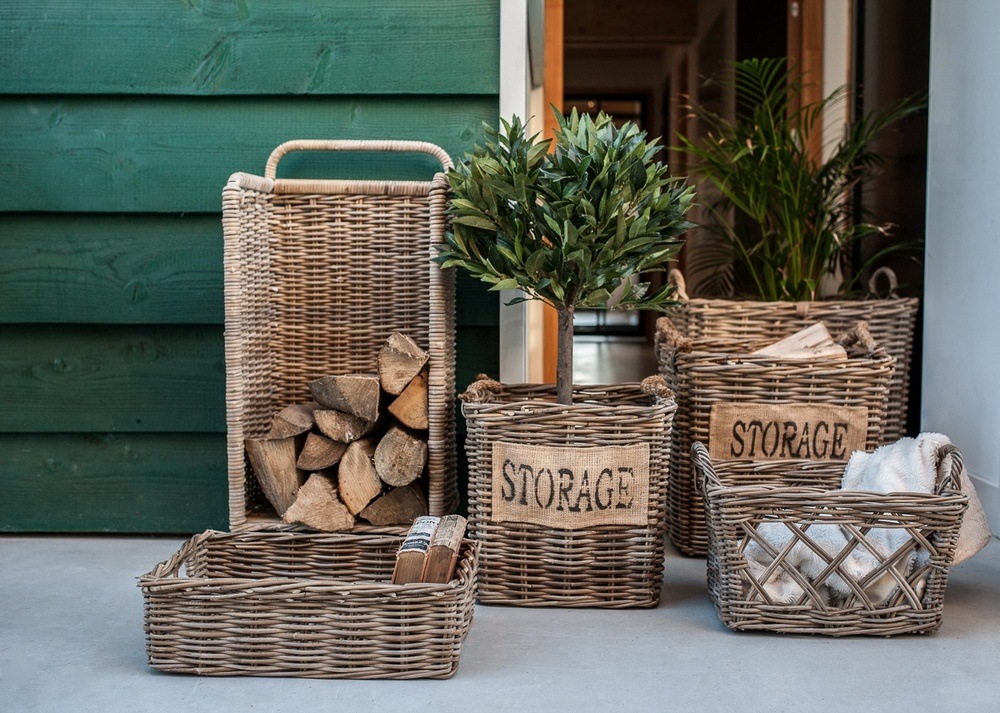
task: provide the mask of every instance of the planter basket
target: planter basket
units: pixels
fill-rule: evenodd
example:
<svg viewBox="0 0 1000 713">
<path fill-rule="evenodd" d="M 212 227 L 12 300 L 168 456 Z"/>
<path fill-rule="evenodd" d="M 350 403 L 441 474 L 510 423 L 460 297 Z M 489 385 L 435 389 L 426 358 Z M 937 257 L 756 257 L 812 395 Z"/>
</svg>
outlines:
<svg viewBox="0 0 1000 713">
<path fill-rule="evenodd" d="M 290 404 L 312 401 L 307 383 L 327 374 L 372 373 L 381 346 L 392 332 L 404 332 L 429 353 L 429 419 L 427 485 L 430 514 L 446 514 L 456 507 L 454 414 L 454 275 L 431 262 L 433 247 L 443 240 L 447 184 L 442 172 L 429 181 L 300 180 L 276 178 L 278 161 L 290 151 L 424 152 L 437 159 L 446 170 L 453 164 L 438 146 L 417 142 L 385 141 L 292 141 L 278 147 L 269 158 L 264 177 L 235 173 L 223 190 L 228 460 L 231 529 L 254 529 L 279 521 L 260 490 L 244 454 L 244 439 L 265 434 L 275 413 Z"/>
<path fill-rule="evenodd" d="M 172 557 L 139 579 L 145 602 L 146 647 L 149 665 L 163 671 L 212 675 L 292 676 L 322 678 L 448 678 L 456 672 L 463 641 L 472 623 L 479 544 L 467 540 L 462 545 L 454 579 L 446 584 L 391 584 L 391 575 L 401 536 L 382 533 L 350 534 L 310 534 L 288 531 L 224 533 L 208 531 L 191 539 Z"/>
<path fill-rule="evenodd" d="M 667 520 L 668 531 L 675 546 L 688 556 L 705 556 L 708 542 L 702 500 L 696 486 L 688 453 L 695 441 L 719 445 L 725 418 L 720 418 L 716 426 L 718 433 L 712 434 L 713 409 L 735 411 L 772 410 L 771 418 L 779 424 L 784 422 L 783 411 L 800 410 L 831 413 L 838 420 L 844 408 L 854 420 L 854 447 L 872 449 L 881 443 L 887 396 L 896 360 L 873 342 L 861 324 L 846 343 L 856 340 L 847 360 L 807 360 L 749 356 L 749 352 L 762 345 L 718 340 L 691 340 L 681 336 L 668 317 L 657 321 L 656 350 L 661 372 L 677 396 L 678 407 L 672 448 Z M 802 454 L 801 449 L 793 457 L 804 456 L 808 459 L 831 458 L 831 452 Z M 841 443 L 840 461 L 849 457 L 851 448 L 846 441 Z M 780 448 L 765 455 L 781 457 Z M 738 452 L 725 457 L 740 457 Z"/>
<path fill-rule="evenodd" d="M 839 490 L 844 464 L 787 461 L 763 463 L 745 461 L 713 462 L 703 444 L 696 443 L 691 454 L 703 490 L 709 537 L 707 566 L 709 594 L 724 625 L 735 630 L 761 630 L 797 634 L 889 636 L 906 633 L 925 633 L 937 630 L 942 622 L 943 600 L 950 567 L 968 497 L 959 491 L 960 453 L 952 445 L 939 449 L 936 493 L 886 493 Z M 822 557 L 822 571 L 807 579 L 792 562 L 796 552 L 806 552 L 806 548 Z M 767 588 L 775 575 L 798 584 L 789 604 L 776 602 Z M 841 550 L 825 548 L 819 542 L 823 528 L 838 527 L 846 544 Z M 769 569 L 750 567 L 746 553 L 748 546 L 761 551 L 768 545 Z M 891 554 L 870 539 L 880 531 L 893 533 L 893 540 L 903 543 Z M 826 585 L 837 578 L 840 593 L 833 602 Z M 864 556 L 869 565 L 851 569 L 851 557 Z"/>
<path fill-rule="evenodd" d="M 573 406 L 555 404 L 553 386 L 500 386 L 496 381 L 474 383 L 462 398 L 468 427 L 467 450 L 469 461 L 469 533 L 482 544 L 479 602 L 528 606 L 593 607 L 648 607 L 657 605 L 662 582 L 669 437 L 676 404 L 662 388 L 651 395 L 637 385 L 576 387 Z M 629 459 L 644 452 L 640 465 Z M 591 488 L 584 499 L 584 477 Z"/>
<path fill-rule="evenodd" d="M 919 303 L 919 298 L 901 298 L 896 295 L 896 275 L 887 268 L 882 268 L 873 275 L 869 285 L 869 294 L 876 295 L 876 282 L 884 275 L 889 283 L 889 298 L 883 299 L 843 300 L 796 302 L 780 302 L 722 299 L 687 298 L 682 274 L 672 270 L 670 278 L 678 287 L 678 296 L 682 303 L 671 316 L 675 324 L 684 336 L 695 340 L 714 339 L 740 343 L 772 342 L 789 335 L 817 321 L 823 321 L 832 333 L 847 332 L 858 321 L 867 321 L 872 338 L 896 359 L 896 371 L 890 383 L 883 435 L 883 442 L 892 442 L 906 435 L 906 423 L 909 400 L 910 374 L 915 324 Z"/>
</svg>

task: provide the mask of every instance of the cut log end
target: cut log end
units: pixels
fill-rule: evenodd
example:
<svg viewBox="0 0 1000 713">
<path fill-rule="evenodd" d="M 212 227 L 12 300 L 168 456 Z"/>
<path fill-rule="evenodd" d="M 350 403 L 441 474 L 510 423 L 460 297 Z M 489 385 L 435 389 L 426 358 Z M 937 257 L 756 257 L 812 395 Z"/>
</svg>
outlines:
<svg viewBox="0 0 1000 713">
<path fill-rule="evenodd" d="M 394 395 L 399 395 L 422 369 L 428 361 L 428 354 L 422 349 L 410 338 L 400 333 L 394 333 L 387 339 L 378 356 L 378 373 L 382 389 L 388 393 Z"/>
<path fill-rule="evenodd" d="M 379 416 L 380 384 L 377 376 L 369 375 L 352 374 L 346 375 L 325 376 L 310 383 L 309 387 L 315 400 L 323 407 L 351 414 L 369 422 L 377 421 Z"/>
<path fill-rule="evenodd" d="M 245 440 L 245 447 L 248 458 L 262 490 L 279 515 L 283 515 L 293 502 L 300 487 L 305 480 L 306 474 L 296 466 L 296 452 L 295 437 L 275 439 L 265 438 Z"/>
<path fill-rule="evenodd" d="M 353 529 L 355 518 L 340 499 L 337 489 L 332 478 L 327 473 L 313 473 L 300 489 L 294 503 L 287 509 L 282 518 L 285 523 L 298 523 L 317 530 L 328 532 L 335 532 Z"/>
<path fill-rule="evenodd" d="M 428 430 L 428 384 L 426 372 L 421 372 L 415 376 L 401 393 L 388 407 L 389 413 L 405 426 L 417 430 Z"/>
<path fill-rule="evenodd" d="M 375 468 L 381 480 L 387 484 L 396 487 L 402 487 L 415 481 L 422 473 L 427 461 L 427 443 L 407 429 L 393 425 L 379 441 L 374 458 Z"/>
<path fill-rule="evenodd" d="M 412 523 L 416 517 L 428 514 L 427 496 L 419 483 L 414 483 L 407 486 L 394 489 L 375 499 L 359 513 L 360 517 L 375 526 L 382 526 Z"/>
<path fill-rule="evenodd" d="M 339 465 L 338 476 L 340 495 L 348 509 L 355 515 L 359 513 L 381 494 L 383 485 L 376 472 L 373 460 L 375 449 L 374 440 L 366 439 L 350 443 Z"/>
</svg>

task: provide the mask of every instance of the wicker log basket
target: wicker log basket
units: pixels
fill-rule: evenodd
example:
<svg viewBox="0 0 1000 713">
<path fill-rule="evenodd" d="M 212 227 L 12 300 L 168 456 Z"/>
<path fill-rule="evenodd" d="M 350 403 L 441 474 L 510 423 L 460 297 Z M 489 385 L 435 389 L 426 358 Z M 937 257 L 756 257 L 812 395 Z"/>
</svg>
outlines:
<svg viewBox="0 0 1000 713">
<path fill-rule="evenodd" d="M 576 387 L 572 406 L 557 405 L 553 386 L 501 385 L 496 381 L 479 380 L 463 396 L 463 410 L 468 426 L 467 451 L 469 459 L 469 535 L 481 543 L 479 602 L 491 604 L 574 607 L 652 607 L 658 603 L 663 574 L 664 528 L 670 433 L 676 404 L 657 376 L 643 384 Z M 575 489 L 569 494 L 573 476 L 553 465 L 550 470 L 543 465 L 561 458 L 575 462 Z M 618 480 L 612 489 L 612 473 L 631 473 L 628 481 Z M 592 489 L 582 503 L 583 478 Z M 638 465 L 629 459 L 638 452 L 644 454 Z"/>
<path fill-rule="evenodd" d="M 839 490 L 844 464 L 792 461 L 762 463 L 747 461 L 713 462 L 702 442 L 692 448 L 694 466 L 703 492 L 709 537 L 707 566 L 709 593 L 720 618 L 730 629 L 746 631 L 759 630 L 798 634 L 891 636 L 896 634 L 933 632 L 941 626 L 946 583 L 968 497 L 960 491 L 961 453 L 951 445 L 939 449 L 936 492 L 932 493 L 881 493 Z M 802 552 L 817 554 L 822 571 L 807 579 L 792 561 Z M 870 539 L 877 531 L 892 531 L 894 540 L 905 542 L 892 553 L 885 553 Z M 843 549 L 824 548 L 820 533 L 831 526 L 839 529 Z M 781 577 L 793 591 L 782 604 L 772 598 L 774 578 Z M 769 566 L 750 566 L 749 547 L 768 554 Z M 865 557 L 865 568 L 851 568 L 852 557 Z M 837 592 L 849 591 L 836 600 L 829 594 L 835 584 Z"/>
<path fill-rule="evenodd" d="M 738 343 L 775 341 L 817 321 L 823 321 L 832 333 L 846 332 L 861 320 L 866 322 L 872 336 L 896 361 L 895 372 L 890 383 L 883 432 L 883 442 L 892 442 L 906 435 L 906 424 L 909 401 L 910 377 L 915 323 L 920 299 L 899 297 L 897 293 L 897 278 L 891 269 L 883 267 L 873 273 L 868 286 L 870 298 L 858 300 L 828 300 L 801 302 L 779 302 L 752 300 L 689 298 L 682 272 L 672 269 L 669 279 L 677 286 L 677 297 L 682 303 L 672 314 L 671 319 L 684 336 L 696 340 L 713 339 Z M 879 282 L 884 278 L 888 286 L 887 297 L 877 298 Z"/>
<path fill-rule="evenodd" d="M 731 404 L 738 410 L 745 408 L 790 407 L 822 409 L 850 409 L 861 421 L 856 430 L 858 448 L 872 449 L 881 443 L 888 391 L 896 360 L 873 341 L 864 324 L 859 324 L 840 341 L 848 348 L 849 358 L 842 360 L 807 360 L 752 356 L 748 353 L 761 344 L 712 339 L 691 340 L 681 335 L 670 318 L 662 317 L 657 321 L 656 350 L 661 372 L 677 397 L 678 410 L 674 425 L 667 507 L 667 528 L 673 544 L 685 555 L 705 556 L 708 540 L 703 503 L 696 486 L 689 455 L 692 444 L 697 441 L 712 443 L 711 427 L 714 408 L 724 408 Z M 839 454 L 845 460 L 850 450 Z"/>
<path fill-rule="evenodd" d="M 331 534 L 274 531 L 228 533 L 207 531 L 186 542 L 175 555 L 140 578 L 139 585 L 144 594 L 146 647 L 149 665 L 163 671 L 207 675 L 291 676 L 321 678 L 447 678 L 454 674 L 473 616 L 478 544 L 466 539 L 461 548 L 455 576 L 448 584 L 391 584 L 391 575 L 402 536 L 383 532 Z"/>
<path fill-rule="evenodd" d="M 308 382 L 326 375 L 371 372 L 381 346 L 393 331 L 404 332 L 429 353 L 429 418 L 427 490 L 430 514 L 452 513 L 458 502 L 455 475 L 454 392 L 454 274 L 431 263 L 432 248 L 443 240 L 447 183 L 442 172 L 429 181 L 313 180 L 276 178 L 279 161 L 291 151 L 419 152 L 430 155 L 447 171 L 453 164 L 444 150 L 429 143 L 404 141 L 296 141 L 281 144 L 269 157 L 263 177 L 236 172 L 223 189 L 228 458 L 231 529 L 256 529 L 279 521 L 261 492 L 244 454 L 244 439 L 265 434 L 275 413 L 289 404 L 311 401 Z"/>
</svg>

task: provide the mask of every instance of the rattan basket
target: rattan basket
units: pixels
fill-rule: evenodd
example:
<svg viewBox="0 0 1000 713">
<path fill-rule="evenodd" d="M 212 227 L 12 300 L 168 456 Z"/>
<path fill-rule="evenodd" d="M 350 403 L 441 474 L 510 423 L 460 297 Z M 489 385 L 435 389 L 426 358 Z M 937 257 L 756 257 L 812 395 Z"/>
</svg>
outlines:
<svg viewBox="0 0 1000 713">
<path fill-rule="evenodd" d="M 673 321 L 683 335 L 692 339 L 714 339 L 739 343 L 750 342 L 771 342 L 789 335 L 817 321 L 823 321 L 831 332 L 845 332 L 859 321 L 866 321 L 872 336 L 896 361 L 896 370 L 890 382 L 883 433 L 883 442 L 892 442 L 906 435 L 906 426 L 909 403 L 910 379 L 915 323 L 920 299 L 898 297 L 896 276 L 889 268 L 880 268 L 872 276 L 869 286 L 869 295 L 876 295 L 876 282 L 883 276 L 888 282 L 888 297 L 853 300 L 832 300 L 792 302 L 694 298 L 688 298 L 682 274 L 674 269 L 669 277 L 677 286 L 681 304 L 672 314 Z"/>
<path fill-rule="evenodd" d="M 732 461 L 714 464 L 702 443 L 695 443 L 691 453 L 703 492 L 709 535 L 707 566 L 709 594 L 720 617 L 729 629 L 747 631 L 760 630 L 796 634 L 891 636 L 896 634 L 933 632 L 941 626 L 948 573 L 968 497 L 959 491 L 960 453 L 952 445 L 939 449 L 936 493 L 881 493 L 839 490 L 844 466 L 830 463 Z M 807 577 L 796 557 L 809 552 L 818 554 L 821 570 Z M 838 528 L 842 550 L 824 545 L 821 528 Z M 878 532 L 892 532 L 899 548 L 889 553 L 873 537 Z M 747 548 L 767 553 L 768 565 L 750 566 Z M 793 584 L 792 590 L 775 588 L 776 577 Z M 852 566 L 852 558 L 864 555 L 865 567 Z M 788 594 L 779 602 L 778 591 Z"/>
<path fill-rule="evenodd" d="M 826 360 L 810 361 L 749 356 L 755 345 L 724 340 L 690 340 L 681 336 L 669 318 L 663 317 L 657 321 L 656 350 L 661 372 L 677 396 L 678 410 L 674 426 L 668 495 L 667 528 L 673 544 L 685 555 L 704 556 L 708 543 L 702 499 L 697 489 L 689 456 L 691 445 L 696 441 L 710 442 L 712 410 L 716 404 L 783 405 L 864 408 L 866 427 L 860 446 L 871 450 L 881 443 L 887 396 L 896 361 L 883 348 L 868 341 L 863 353 L 844 360 Z M 862 325 L 857 333 L 864 334 Z"/>
<path fill-rule="evenodd" d="M 466 447 L 469 459 L 469 533 L 482 544 L 478 600 L 483 603 L 533 606 L 588 607 L 649 607 L 658 604 L 663 575 L 664 529 L 670 431 L 676 404 L 667 394 L 652 396 L 643 392 L 637 383 L 611 386 L 576 387 L 572 407 L 555 404 L 553 386 L 512 385 L 482 402 L 480 394 L 462 403 L 468 427 Z M 643 491 L 647 501 L 639 513 L 640 524 L 602 524 L 579 528 L 503 519 L 494 506 L 494 461 L 496 444 L 545 449 L 564 449 L 582 454 L 606 448 L 633 448 L 648 444 L 648 490 Z M 542 481 L 541 469 L 535 487 Z"/>
<path fill-rule="evenodd" d="M 472 623 L 479 544 L 466 540 L 461 547 L 455 577 L 447 584 L 391 584 L 391 574 L 402 535 L 376 532 L 361 534 L 325 534 L 284 531 L 226 533 L 209 530 L 187 541 L 177 553 L 138 580 L 144 596 L 146 647 L 149 666 L 165 671 L 206 675 L 288 676 L 322 678 L 448 678 L 456 672 L 463 642 Z"/>
<path fill-rule="evenodd" d="M 263 496 L 244 455 L 244 439 L 265 434 L 275 413 L 290 404 L 311 401 L 308 382 L 325 375 L 372 372 L 381 345 L 393 331 L 404 332 L 429 352 L 429 413 L 427 486 L 430 514 L 446 514 L 458 506 L 455 474 L 454 275 L 431 262 L 433 247 L 443 240 L 447 183 L 442 172 L 429 181 L 308 180 L 276 178 L 279 160 L 291 151 L 425 152 L 447 169 L 453 165 L 444 150 L 428 143 L 396 141 L 302 141 L 283 143 L 268 158 L 264 177 L 235 173 L 223 190 L 226 373 L 230 528 L 257 529 L 279 520 Z"/>
</svg>

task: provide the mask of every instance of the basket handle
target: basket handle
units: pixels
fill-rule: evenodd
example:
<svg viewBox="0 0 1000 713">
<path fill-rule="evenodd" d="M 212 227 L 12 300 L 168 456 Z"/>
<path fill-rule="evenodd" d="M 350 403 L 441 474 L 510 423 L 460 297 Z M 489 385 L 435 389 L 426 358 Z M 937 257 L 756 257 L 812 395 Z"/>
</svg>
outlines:
<svg viewBox="0 0 1000 713">
<path fill-rule="evenodd" d="M 453 169 L 453 162 L 445 150 L 430 142 L 398 140 L 319 140 L 301 139 L 284 142 L 273 150 L 267 161 L 264 176 L 275 180 L 279 161 L 287 154 L 294 151 L 341 151 L 374 152 L 425 153 L 437 159 L 445 171 Z"/>
<path fill-rule="evenodd" d="M 870 295 L 875 296 L 879 294 L 877 290 L 877 282 L 880 277 L 885 277 L 889 288 L 887 293 L 887 297 L 892 298 L 898 298 L 897 287 L 898 289 L 898 281 L 895 272 L 889 267 L 883 266 L 874 271 L 871 276 L 868 283 L 868 290 Z"/>
<path fill-rule="evenodd" d="M 140 578 L 140 586 L 146 580 L 153 579 L 153 580 L 177 576 L 184 562 L 203 542 L 220 533 L 210 530 L 201 533 L 187 540 L 171 558 L 158 564 L 148 573 Z"/>
<path fill-rule="evenodd" d="M 465 403 L 487 403 L 491 401 L 495 395 L 503 392 L 504 388 L 502 383 L 493 379 L 485 374 L 478 374 L 475 381 L 469 385 L 465 392 L 459 395 L 458 398 Z"/>
<path fill-rule="evenodd" d="M 704 496 L 705 492 L 709 486 L 716 487 L 722 484 L 713 465 L 707 448 L 701 441 L 695 441 L 691 447 L 691 457 L 694 468 L 696 488 Z"/>
<path fill-rule="evenodd" d="M 658 353 L 664 347 L 683 352 L 690 352 L 693 348 L 693 341 L 683 336 L 669 317 L 659 317 L 656 321 L 654 339 Z"/>
<path fill-rule="evenodd" d="M 964 468 L 963 456 L 958 448 L 951 443 L 940 447 L 937 452 L 938 460 L 938 469 L 935 493 L 941 495 L 946 490 L 962 491 L 960 475 Z M 950 467 L 944 468 L 947 460 Z"/>
<path fill-rule="evenodd" d="M 673 284 L 676 289 L 676 295 L 679 300 L 683 302 L 688 302 L 690 299 L 686 289 L 686 282 L 682 271 L 677 268 L 673 268 L 669 270 L 667 280 L 669 284 Z"/>
</svg>

